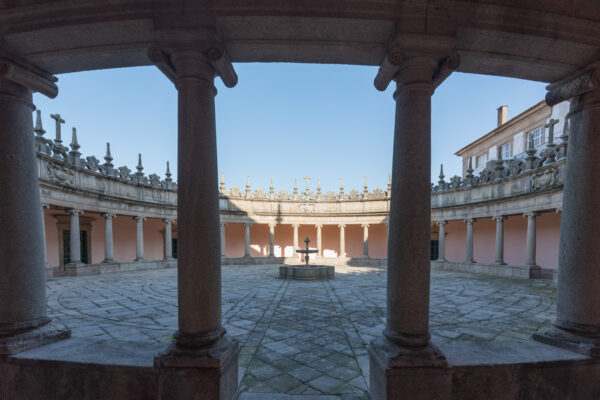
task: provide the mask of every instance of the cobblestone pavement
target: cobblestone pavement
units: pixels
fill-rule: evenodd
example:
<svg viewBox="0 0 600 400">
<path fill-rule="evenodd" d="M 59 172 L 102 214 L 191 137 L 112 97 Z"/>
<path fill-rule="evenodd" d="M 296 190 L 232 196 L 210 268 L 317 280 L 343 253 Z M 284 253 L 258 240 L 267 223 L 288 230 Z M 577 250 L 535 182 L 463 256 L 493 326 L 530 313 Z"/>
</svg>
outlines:
<svg viewBox="0 0 600 400">
<path fill-rule="evenodd" d="M 384 269 L 357 267 L 337 267 L 335 280 L 306 282 L 278 280 L 278 266 L 223 266 L 223 322 L 229 333 L 240 341 L 241 351 L 239 360 L 241 389 L 249 393 L 273 393 L 339 395 L 344 399 L 363 399 L 365 395 L 369 367 L 366 346 L 374 338 L 380 336 L 385 321 L 386 273 Z M 139 341 L 170 342 L 177 325 L 176 269 L 107 274 L 98 276 L 54 279 L 47 282 L 49 316 L 71 328 L 73 336 Z M 555 284 L 544 280 L 525 280 L 433 271 L 431 283 L 431 336 L 438 341 L 476 341 L 527 340 L 536 329 L 554 318 Z"/>
</svg>

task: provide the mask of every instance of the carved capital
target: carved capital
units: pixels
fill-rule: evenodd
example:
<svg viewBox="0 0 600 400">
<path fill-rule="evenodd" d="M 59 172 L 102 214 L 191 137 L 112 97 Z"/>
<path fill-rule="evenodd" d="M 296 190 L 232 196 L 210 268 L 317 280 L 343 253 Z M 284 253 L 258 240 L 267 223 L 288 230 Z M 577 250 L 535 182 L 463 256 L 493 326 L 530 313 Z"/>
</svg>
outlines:
<svg viewBox="0 0 600 400">
<path fill-rule="evenodd" d="M 143 221 L 142 222 L 146 220 L 146 217 L 142 216 L 134 216 L 133 219 L 139 222 L 139 221 Z"/>
<path fill-rule="evenodd" d="M 243 223 L 244 227 L 248 228 L 252 226 L 253 224 L 248 222 L 244 222 L 246 223 Z"/>
<path fill-rule="evenodd" d="M 296 229 L 300 227 L 300 224 L 296 223 L 293 223 L 291 224 L 293 228 L 297 228 Z"/>
<path fill-rule="evenodd" d="M 71 215 L 78 215 L 76 216 L 83 214 L 84 212 L 83 210 L 71 208 L 71 209 L 64 210 Z"/>
<path fill-rule="evenodd" d="M 107 220 L 111 220 L 116 217 L 116 214 L 112 213 L 101 213 L 101 216 L 105 218 Z"/>
<path fill-rule="evenodd" d="M 323 226 L 323 224 L 315 224 L 315 226 L 317 229 L 321 229 Z"/>
<path fill-rule="evenodd" d="M 278 224 L 274 222 L 270 222 L 269 224 L 268 222 L 268 225 L 270 229 L 274 229 L 277 225 Z"/>
<path fill-rule="evenodd" d="M 41 206 L 42 210 L 47 209 L 51 208 L 50 207 L 50 205 L 46 203 L 42 203 Z"/>
<path fill-rule="evenodd" d="M 370 224 L 366 223 L 364 223 L 360 225 L 364 228 L 369 228 Z"/>
<path fill-rule="evenodd" d="M 492 217 L 492 220 L 499 222 L 506 220 L 508 217 L 505 215 L 497 215 Z"/>
<path fill-rule="evenodd" d="M 38 92 L 50 98 L 55 98 L 59 92 L 56 83 L 58 79 L 51 74 L 42 70 L 27 62 L 16 57 L 5 54 L 0 50 L 0 79 L 6 79 L 25 87 L 29 88 L 31 91 Z"/>
<path fill-rule="evenodd" d="M 173 218 L 167 218 L 163 219 L 163 222 L 166 224 L 171 224 L 173 223 L 175 219 Z"/>
<path fill-rule="evenodd" d="M 537 211 L 530 211 L 532 212 L 527 212 L 523 214 L 523 217 L 528 218 L 534 218 L 541 215 L 541 213 Z"/>
<path fill-rule="evenodd" d="M 545 97 L 546 102 L 550 107 L 561 102 L 597 89 L 600 87 L 600 62 L 595 62 L 556 82 L 546 87 L 548 91 Z"/>
<path fill-rule="evenodd" d="M 469 219 L 464 219 L 464 222 L 468 224 L 471 224 L 477 221 L 476 220 L 475 218 L 467 218 Z"/>
<path fill-rule="evenodd" d="M 345 229 L 346 225 L 347 224 L 338 224 L 338 227 L 341 229 Z"/>
<path fill-rule="evenodd" d="M 440 221 L 436 221 L 436 224 L 442 226 L 440 225 L 444 225 L 448 223 L 448 221 L 444 220 L 438 220 Z"/>
</svg>

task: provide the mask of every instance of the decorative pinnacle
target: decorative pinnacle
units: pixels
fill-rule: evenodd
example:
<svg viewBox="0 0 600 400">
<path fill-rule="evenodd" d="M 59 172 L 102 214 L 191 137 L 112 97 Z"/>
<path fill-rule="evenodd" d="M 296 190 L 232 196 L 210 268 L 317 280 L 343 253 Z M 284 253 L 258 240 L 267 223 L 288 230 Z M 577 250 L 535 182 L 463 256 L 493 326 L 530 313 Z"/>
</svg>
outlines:
<svg viewBox="0 0 600 400">
<path fill-rule="evenodd" d="M 309 183 L 310 179 L 311 179 L 313 178 L 307 176 L 303 178 L 306 180 L 306 192 L 310 191 L 309 190 Z"/>
<path fill-rule="evenodd" d="M 472 167 L 472 157 L 469 157 L 469 159 L 467 171 L 467 177 L 471 177 L 474 175 L 472 175 L 474 171 Z"/>
<path fill-rule="evenodd" d="M 297 178 L 294 179 L 294 183 L 293 194 L 295 195 L 299 194 L 298 193 Z"/>
<path fill-rule="evenodd" d="M 529 137 L 528 150 L 534 150 L 534 141 L 533 134 L 530 134 Z"/>
<path fill-rule="evenodd" d="M 106 154 L 104 158 L 106 162 L 105 165 L 112 167 L 113 166 L 111 162 L 112 162 L 113 158 L 111 155 L 110 148 L 110 143 L 107 142 L 106 145 Z"/>
<path fill-rule="evenodd" d="M 221 173 L 220 185 L 220 189 L 221 191 L 225 191 L 226 189 L 225 187 L 224 172 Z M 167 164 L 168 166 L 168 163 Z"/>
<path fill-rule="evenodd" d="M 321 195 L 321 190 L 320 179 L 318 179 L 317 194 L 317 195 Z"/>
<path fill-rule="evenodd" d="M 340 195 L 343 195 L 344 193 L 343 178 L 343 176 L 340 180 Z"/>
<path fill-rule="evenodd" d="M 440 167 L 440 174 L 439 176 L 440 182 L 444 182 L 444 176 L 445 178 L 443 171 L 443 164 L 441 164 Z"/>
<path fill-rule="evenodd" d="M 392 184 L 391 179 L 391 174 L 388 174 L 388 181 L 387 188 L 388 192 L 391 192 L 391 188 Z"/>
<path fill-rule="evenodd" d="M 72 130 L 72 141 L 70 145 L 72 149 L 72 152 L 77 152 L 77 150 L 81 147 L 78 143 L 77 138 L 77 132 L 75 127 L 73 127 Z"/>
<path fill-rule="evenodd" d="M 250 182 L 250 177 L 248 174 L 247 178 L 246 187 L 246 192 L 250 192 L 250 187 L 251 189 Z"/>
<path fill-rule="evenodd" d="M 274 189 L 273 178 L 271 177 L 269 190 L 270 192 L 270 194 L 273 194 L 274 193 Z"/>
<path fill-rule="evenodd" d="M 41 137 L 47 132 L 43 129 L 42 125 L 41 114 L 41 110 L 36 110 L 36 121 L 34 130 L 35 134 L 39 137 Z"/>
<path fill-rule="evenodd" d="M 166 177 L 165 181 L 170 182 L 172 182 L 172 178 L 171 177 L 172 175 L 170 171 L 170 166 L 169 161 L 167 161 L 166 174 L 165 172 Z"/>
<path fill-rule="evenodd" d="M 61 124 L 65 123 L 65 120 L 61 118 L 60 114 L 51 114 L 50 117 L 56 121 L 56 135 L 55 142 L 59 144 L 63 143 L 62 142 L 61 135 Z"/>
<path fill-rule="evenodd" d="M 364 194 L 368 194 L 367 175 L 366 177 L 365 175 L 364 180 L 364 187 L 363 185 L 364 190 Z"/>
<path fill-rule="evenodd" d="M 563 132 L 561 136 L 561 139 L 563 139 L 569 136 L 570 130 L 569 122 L 568 118 L 565 118 L 563 128 Z"/>
<path fill-rule="evenodd" d="M 136 168 L 139 174 L 141 174 L 144 168 L 142 164 L 142 158 L 141 153 L 138 153 L 138 164 Z"/>
<path fill-rule="evenodd" d="M 497 160 L 502 160 L 502 148 L 503 147 L 499 146 L 497 148 Z"/>
</svg>

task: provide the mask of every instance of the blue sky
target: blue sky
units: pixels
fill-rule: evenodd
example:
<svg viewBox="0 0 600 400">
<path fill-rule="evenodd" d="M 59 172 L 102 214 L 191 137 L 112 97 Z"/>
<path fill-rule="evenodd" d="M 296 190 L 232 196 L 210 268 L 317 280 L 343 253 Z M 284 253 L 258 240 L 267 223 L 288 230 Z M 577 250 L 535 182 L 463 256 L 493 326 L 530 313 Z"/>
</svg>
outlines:
<svg viewBox="0 0 600 400">
<path fill-rule="evenodd" d="M 277 190 L 292 190 L 295 177 L 301 190 L 306 186 L 303 177 L 311 176 L 311 189 L 315 189 L 318 178 L 324 191 L 337 191 L 343 176 L 345 191 L 362 190 L 365 175 L 370 188 L 385 188 L 391 165 L 395 106 L 392 97 L 392 84 L 386 92 L 377 92 L 372 83 L 378 69 L 373 67 L 279 63 L 275 64 L 235 64 L 240 83 L 230 90 L 217 80 L 218 94 L 216 98 L 219 172 L 224 172 L 227 185 L 243 188 L 249 174 L 252 187 L 267 189 L 272 177 Z M 52 100 L 36 94 L 33 101 L 42 112 L 46 137 L 54 138 L 54 122 L 48 114 L 58 112 L 67 121 L 63 128 L 63 141 L 70 143 L 71 127 L 76 126 L 83 155 L 104 156 L 106 142 L 110 142 L 115 166 L 126 165 L 133 169 L 137 163 L 137 154 L 142 152 L 144 172 L 164 176 L 166 160 L 171 162 L 171 170 L 176 177 L 176 144 L 177 120 L 176 89 L 154 66 L 59 75 L 59 96 Z M 432 99 L 432 182 L 436 182 L 441 162 L 447 177 L 460 173 L 461 162 L 454 152 L 494 128 L 497 120 L 497 107 L 508 104 L 509 119 L 542 100 L 545 92 L 543 83 L 479 75 L 455 73 L 438 88 Z"/>
</svg>

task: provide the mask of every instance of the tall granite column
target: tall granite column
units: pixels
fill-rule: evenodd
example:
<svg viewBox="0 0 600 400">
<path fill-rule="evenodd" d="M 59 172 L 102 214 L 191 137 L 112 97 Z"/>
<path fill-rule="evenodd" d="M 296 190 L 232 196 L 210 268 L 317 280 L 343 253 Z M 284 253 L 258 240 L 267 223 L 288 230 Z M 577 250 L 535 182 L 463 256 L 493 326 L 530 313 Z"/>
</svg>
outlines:
<svg viewBox="0 0 600 400">
<path fill-rule="evenodd" d="M 466 235 L 466 260 L 464 260 L 468 263 L 474 263 L 473 250 L 473 223 L 477 220 L 472 218 L 470 219 L 466 219 L 463 221 L 467 224 Z"/>
<path fill-rule="evenodd" d="M 344 258 L 347 256 L 345 246 L 345 229 L 346 225 L 344 224 L 339 224 L 338 226 L 340 229 L 340 252 L 339 257 Z"/>
<path fill-rule="evenodd" d="M 249 259 L 250 255 L 250 228 L 252 224 L 250 223 L 244 223 L 245 231 L 245 250 L 244 257 Z"/>
<path fill-rule="evenodd" d="M 600 69 L 597 62 L 550 86 L 545 101 L 551 106 L 565 100 L 570 99 L 570 112 L 567 116 L 570 122 L 569 144 L 567 148 L 567 162 L 563 180 L 564 184 L 559 248 L 555 328 L 534 336 L 537 339 L 595 357 L 600 357 L 600 228 L 600 175 L 598 171 L 598 149 L 600 149 Z"/>
<path fill-rule="evenodd" d="M 69 330 L 59 330 L 52 326 L 46 312 L 45 261 L 41 206 L 36 157 L 35 159 L 32 113 L 35 109 L 32 100 L 32 89 L 51 97 L 56 96 L 55 78 L 31 66 L 24 68 L 18 61 L 10 60 L 3 56 L 0 60 L 0 140 L 3 144 L 4 154 L 0 159 L 0 185 L 3 191 L 0 201 L 0 218 L 2 225 L 0 232 L 0 257 L 2 261 L 2 272 L 0 276 L 0 356 L 16 353 L 70 336 Z"/>
<path fill-rule="evenodd" d="M 226 242 L 225 231 L 226 223 L 222 222 L 220 222 L 220 231 L 221 251 L 221 257 L 224 258 L 226 257 Z"/>
<path fill-rule="evenodd" d="M 136 256 L 135 261 L 144 261 L 144 249 L 143 226 L 143 222 L 147 219 L 142 216 L 137 216 L 133 218 L 136 220 Z"/>
<path fill-rule="evenodd" d="M 390 370 L 407 366 L 411 367 L 445 365 L 445 359 L 429 341 L 430 248 L 431 222 L 431 167 L 431 98 L 434 88 L 432 78 L 438 62 L 431 57 L 410 56 L 403 59 L 394 78 L 396 85 L 394 96 L 396 103 L 396 111 L 393 150 L 392 179 L 389 219 L 386 324 L 382 338 L 373 341 L 369 347 L 370 359 L 370 394 L 373 399 L 387 398 L 387 393 L 398 391 L 390 377 Z"/>
<path fill-rule="evenodd" d="M 165 224 L 164 248 L 165 250 L 165 260 L 172 260 L 173 258 L 172 241 L 172 225 L 173 219 L 167 218 L 163 220 Z"/>
<path fill-rule="evenodd" d="M 274 242 L 275 228 L 276 224 L 272 223 L 270 223 L 269 226 L 269 257 L 275 257 L 274 250 Z"/>
<path fill-rule="evenodd" d="M 293 228 L 293 254 L 294 256 L 298 256 L 297 250 L 298 250 L 299 243 L 298 238 L 298 232 L 299 224 L 292 224 Z"/>
<path fill-rule="evenodd" d="M 105 219 L 105 257 L 103 261 L 105 263 L 110 263 L 114 262 L 114 257 L 113 234 L 113 221 L 112 221 L 116 214 L 104 213 L 102 215 Z"/>
<path fill-rule="evenodd" d="M 41 222 L 43 238 L 43 244 L 44 264 L 45 268 L 49 268 L 49 266 L 47 260 L 47 250 L 46 252 L 47 246 L 46 241 L 47 241 L 46 237 L 45 226 L 45 214 L 44 210 L 49 209 L 50 205 L 46 204 L 42 204 L 41 206 L 42 210 L 41 215 Z"/>
<path fill-rule="evenodd" d="M 438 257 L 437 261 L 445 261 L 445 226 L 448 222 L 444 220 L 439 220 L 441 221 L 437 221 L 437 223 L 439 227 L 438 250 Z"/>
<path fill-rule="evenodd" d="M 155 363 L 161 370 L 159 381 L 161 398 L 180 399 L 227 400 L 237 398 L 238 392 L 237 369 L 238 342 L 230 338 L 222 325 L 221 276 L 221 256 L 215 112 L 215 97 L 217 92 L 214 84 L 215 72 L 218 66 L 225 62 L 232 69 L 222 48 L 207 48 L 201 51 L 203 42 L 174 45 L 169 55 L 158 49 L 149 51 L 149 57 L 174 80 L 178 95 L 178 198 L 177 202 L 178 240 L 178 330 L 175 334 L 175 342 L 170 348 L 168 353 L 158 358 Z"/>
<path fill-rule="evenodd" d="M 80 220 L 79 215 L 84 212 L 81 210 L 74 209 L 70 209 L 66 211 L 70 214 L 70 260 L 69 264 L 72 266 L 82 264 L 81 255 Z"/>
<path fill-rule="evenodd" d="M 536 217 L 541 214 L 538 212 L 530 212 L 523 215 L 527 218 L 527 230 L 526 253 L 526 264 L 529 269 L 529 274 L 532 278 L 541 276 L 541 267 L 537 266 L 536 255 Z"/>
<path fill-rule="evenodd" d="M 362 224 L 363 230 L 363 258 L 369 258 L 369 248 L 368 243 L 369 233 L 368 228 L 369 230 L 369 224 Z"/>
<path fill-rule="evenodd" d="M 503 221 L 508 218 L 504 215 L 501 215 L 491 218 L 496 221 L 496 226 L 495 249 L 495 263 L 500 265 L 504 265 L 506 264 L 503 259 L 504 251 L 504 232 Z"/>
<path fill-rule="evenodd" d="M 317 234 L 317 244 L 316 242 L 317 250 L 316 257 L 321 258 L 322 256 L 322 224 L 316 224 Z"/>
</svg>

